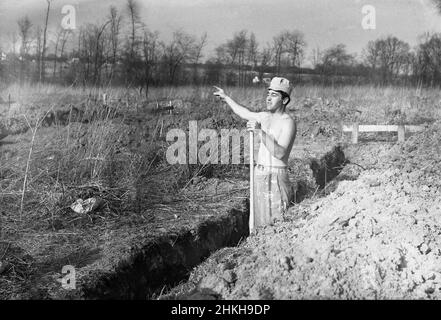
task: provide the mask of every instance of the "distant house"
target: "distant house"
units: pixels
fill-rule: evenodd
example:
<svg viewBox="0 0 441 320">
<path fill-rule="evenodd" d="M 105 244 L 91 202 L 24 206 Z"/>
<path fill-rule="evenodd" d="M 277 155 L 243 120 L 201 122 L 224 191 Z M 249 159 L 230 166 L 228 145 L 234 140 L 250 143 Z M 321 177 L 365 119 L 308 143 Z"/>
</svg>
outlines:
<svg viewBox="0 0 441 320">
<path fill-rule="evenodd" d="M 2 61 L 6 60 L 6 57 L 7 59 L 6 53 L 5 53 L 1 51 L 0 52 L 0 61 Z"/>
<path fill-rule="evenodd" d="M 79 58 L 72 58 L 70 61 L 71 64 L 74 64 L 79 63 L 80 59 L 79 61 Z"/>
</svg>

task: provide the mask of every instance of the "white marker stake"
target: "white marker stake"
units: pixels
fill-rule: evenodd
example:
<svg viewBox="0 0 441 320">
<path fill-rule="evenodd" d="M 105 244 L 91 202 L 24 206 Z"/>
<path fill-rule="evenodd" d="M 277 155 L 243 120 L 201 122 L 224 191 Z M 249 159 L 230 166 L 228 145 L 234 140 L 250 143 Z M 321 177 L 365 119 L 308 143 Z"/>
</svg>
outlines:
<svg viewBox="0 0 441 320">
<path fill-rule="evenodd" d="M 250 235 L 251 235 L 254 229 L 254 132 L 250 130 L 250 208 L 249 225 L 249 229 Z"/>
</svg>

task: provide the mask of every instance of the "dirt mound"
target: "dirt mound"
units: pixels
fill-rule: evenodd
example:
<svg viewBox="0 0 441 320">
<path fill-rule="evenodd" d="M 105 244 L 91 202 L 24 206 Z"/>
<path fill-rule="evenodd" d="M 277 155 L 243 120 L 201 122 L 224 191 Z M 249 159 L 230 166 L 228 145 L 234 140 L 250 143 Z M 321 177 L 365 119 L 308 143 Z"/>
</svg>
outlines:
<svg viewBox="0 0 441 320">
<path fill-rule="evenodd" d="M 13 118 L 3 118 L 1 119 L 0 120 L 0 139 L 2 139 L 10 135 L 23 133 L 27 131 L 29 128 L 27 124 L 25 119 Z"/>
<path fill-rule="evenodd" d="M 1 122 L 0 124 L 0 140 L 8 136 L 9 134 L 9 132 Z"/>
<path fill-rule="evenodd" d="M 377 159 L 366 166 L 356 181 L 340 181 L 334 192 L 317 202 L 296 206 L 291 212 L 291 220 L 274 226 L 259 229 L 257 235 L 249 238 L 241 247 L 225 250 L 214 255 L 193 272 L 188 282 L 172 291 L 166 298 L 190 298 L 199 297 L 233 299 L 387 299 L 407 298 L 412 299 L 441 299 L 441 235 L 440 166 L 439 140 L 441 133 L 441 125 L 437 122 L 428 130 L 409 139 L 405 144 L 392 146 L 388 151 L 370 154 Z"/>
</svg>

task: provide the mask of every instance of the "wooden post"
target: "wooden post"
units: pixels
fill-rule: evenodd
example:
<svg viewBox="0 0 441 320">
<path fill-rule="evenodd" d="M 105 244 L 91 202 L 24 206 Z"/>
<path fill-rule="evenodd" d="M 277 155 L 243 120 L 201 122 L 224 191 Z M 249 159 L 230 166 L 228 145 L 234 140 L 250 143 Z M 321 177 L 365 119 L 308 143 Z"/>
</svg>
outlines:
<svg viewBox="0 0 441 320">
<path fill-rule="evenodd" d="M 357 144 L 358 142 L 359 126 L 359 124 L 358 123 L 354 123 L 352 126 L 352 142 L 353 144 Z"/>
<path fill-rule="evenodd" d="M 249 231 L 250 235 L 253 233 L 254 229 L 254 132 L 250 130 L 250 206 L 249 227 Z"/>
<path fill-rule="evenodd" d="M 162 137 L 163 135 L 163 129 L 164 123 L 164 119 L 161 119 L 161 124 L 159 137 Z"/>
<path fill-rule="evenodd" d="M 405 140 L 405 126 L 403 125 L 399 125 L 398 128 L 398 142 L 404 142 Z"/>
<path fill-rule="evenodd" d="M 8 108 L 9 111 L 11 107 L 11 95 L 9 92 L 8 97 L 8 106 L 9 110 Z"/>
<path fill-rule="evenodd" d="M 107 104 L 106 101 L 106 94 L 105 92 L 102 96 L 104 106 L 105 105 Z"/>
</svg>

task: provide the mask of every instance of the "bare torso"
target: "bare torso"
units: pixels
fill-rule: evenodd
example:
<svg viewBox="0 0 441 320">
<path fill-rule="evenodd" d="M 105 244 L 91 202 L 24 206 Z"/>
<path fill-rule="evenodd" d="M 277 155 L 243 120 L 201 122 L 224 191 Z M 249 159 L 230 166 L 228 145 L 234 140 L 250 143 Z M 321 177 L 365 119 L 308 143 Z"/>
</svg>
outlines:
<svg viewBox="0 0 441 320">
<path fill-rule="evenodd" d="M 292 138 L 290 138 L 286 153 L 282 159 L 275 158 L 263 143 L 261 138 L 257 161 L 258 164 L 266 166 L 282 167 L 286 167 L 288 165 L 288 161 L 289 155 L 292 149 L 296 134 L 296 126 L 293 127 L 294 132 L 290 132 L 286 129 L 289 122 L 296 122 L 290 115 L 286 113 L 280 114 L 275 114 L 267 113 L 262 119 L 261 123 L 261 127 L 266 133 L 274 138 L 278 143 L 283 135 L 288 135 Z"/>
</svg>

